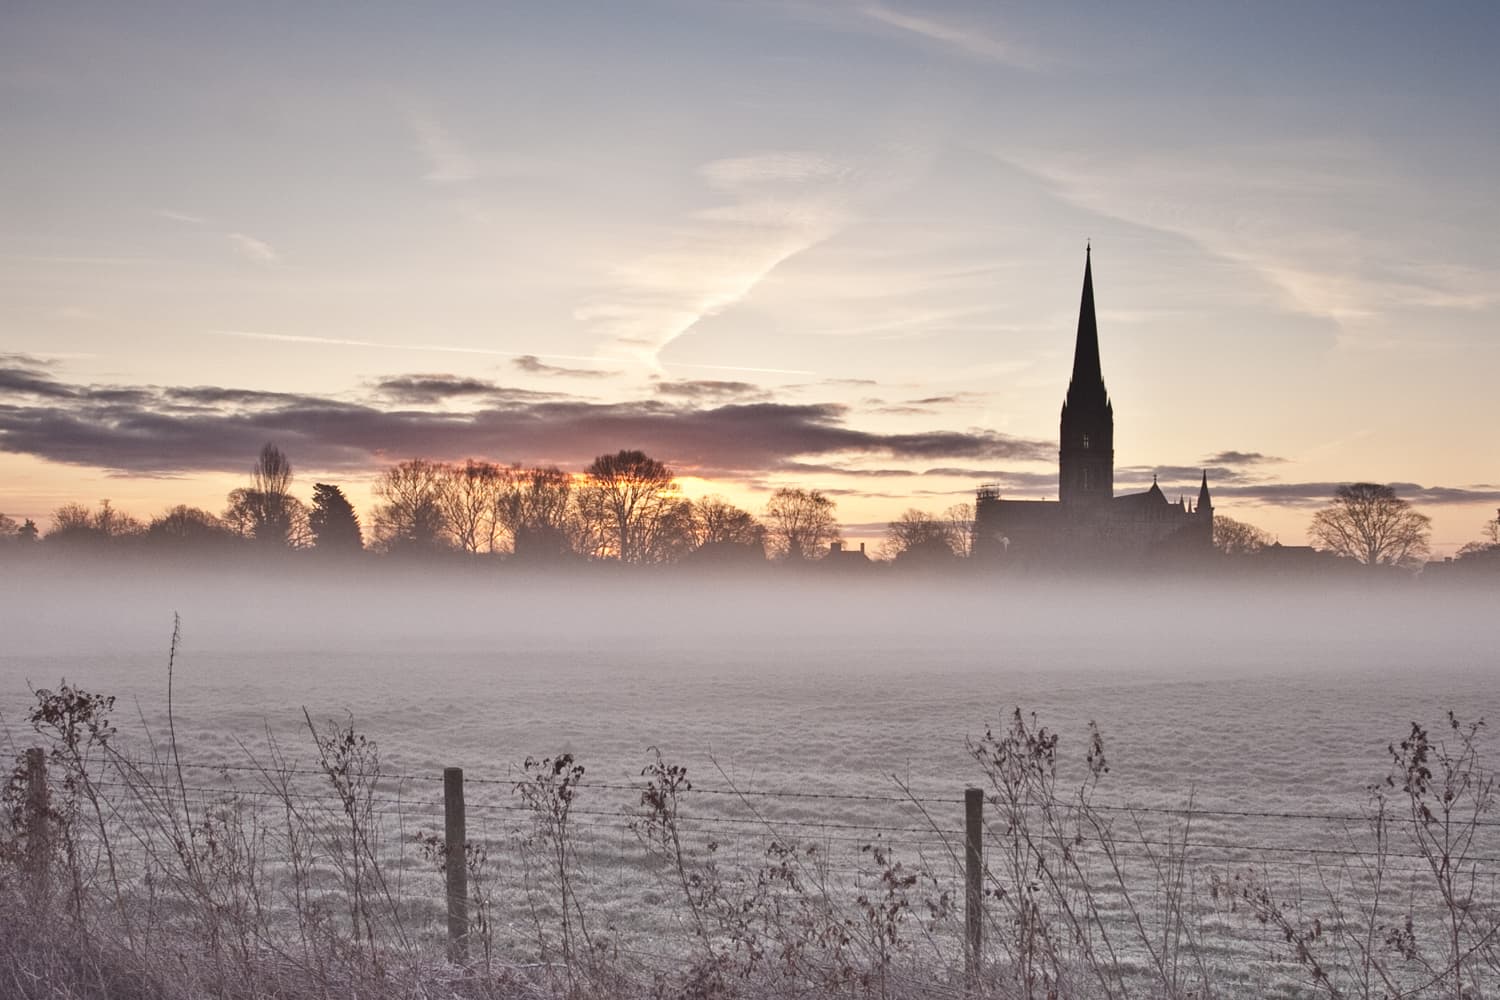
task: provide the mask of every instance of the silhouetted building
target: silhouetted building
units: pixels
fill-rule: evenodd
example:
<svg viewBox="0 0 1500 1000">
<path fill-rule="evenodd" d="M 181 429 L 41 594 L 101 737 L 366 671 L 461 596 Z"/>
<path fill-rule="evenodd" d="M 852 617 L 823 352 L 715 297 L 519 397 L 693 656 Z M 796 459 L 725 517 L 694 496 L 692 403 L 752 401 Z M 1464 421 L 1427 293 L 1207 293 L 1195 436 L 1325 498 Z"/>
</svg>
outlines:
<svg viewBox="0 0 1500 1000">
<path fill-rule="evenodd" d="M 1030 565 L 1133 565 L 1156 557 L 1201 555 L 1211 551 L 1213 510 L 1205 470 L 1196 505 L 1169 501 L 1155 481 L 1146 492 L 1115 497 L 1113 489 L 1113 408 L 1102 376 L 1092 283 L 1090 247 L 1087 253 L 1072 375 L 1060 415 L 1059 501 L 1004 499 L 996 486 L 981 486 L 976 496 L 974 554 L 976 558 Z"/>
<path fill-rule="evenodd" d="M 863 564 L 869 562 L 866 550 L 866 544 L 861 541 L 857 550 L 846 547 L 844 541 L 835 541 L 830 543 L 828 558 L 836 562 L 853 562 Z"/>
</svg>

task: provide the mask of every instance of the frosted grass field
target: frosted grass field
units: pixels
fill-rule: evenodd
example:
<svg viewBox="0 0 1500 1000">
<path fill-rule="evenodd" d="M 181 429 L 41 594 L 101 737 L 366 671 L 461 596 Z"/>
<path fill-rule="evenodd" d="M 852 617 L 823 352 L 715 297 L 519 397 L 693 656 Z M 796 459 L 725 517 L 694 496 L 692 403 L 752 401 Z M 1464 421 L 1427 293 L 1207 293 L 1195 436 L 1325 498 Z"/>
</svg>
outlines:
<svg viewBox="0 0 1500 1000">
<path fill-rule="evenodd" d="M 29 686 L 51 687 L 60 679 L 116 697 L 121 731 L 139 734 L 136 710 L 160 738 L 164 732 L 165 663 L 174 610 L 184 619 L 174 702 L 184 761 L 239 765 L 273 733 L 302 767 L 315 762 L 302 718 L 345 720 L 379 743 L 384 771 L 416 779 L 385 785 L 403 804 L 386 818 L 394 842 L 441 826 L 438 778 L 443 765 L 462 765 L 470 778 L 470 830 L 492 844 L 504 954 L 524 958 L 531 928 L 512 854 L 529 821 L 509 790 L 524 757 L 574 753 L 592 784 L 636 783 L 655 746 L 704 789 L 872 796 L 868 799 L 692 794 L 683 809 L 695 849 L 718 840 L 721 860 L 754 866 L 773 835 L 819 845 L 831 875 L 857 885 L 872 872 L 861 845 L 878 840 L 959 888 L 942 832 L 961 827 L 963 788 L 984 778 L 965 747 L 1019 706 L 1058 733 L 1063 785 L 1081 780 L 1089 720 L 1102 730 L 1111 771 L 1093 793 L 1100 804 L 1202 809 L 1187 832 L 1204 899 L 1199 918 L 1231 943 L 1222 958 L 1248 989 L 1298 995 L 1297 969 L 1275 967 L 1276 938 L 1206 900 L 1208 873 L 1254 866 L 1309 888 L 1342 860 L 1334 851 L 1357 843 L 1361 826 L 1324 820 L 1212 815 L 1208 811 L 1358 815 L 1389 766 L 1387 747 L 1418 721 L 1436 731 L 1449 708 L 1465 719 L 1500 719 L 1500 641 L 1496 596 L 1411 588 L 1358 588 L 1332 594 L 1305 589 L 1121 584 L 1077 587 L 919 581 L 754 583 L 636 579 L 501 581 L 478 578 L 281 583 L 167 575 L 79 584 L 62 577 L 7 589 L 0 691 L 7 741 L 22 747 Z M 584 788 L 577 805 L 585 899 L 597 924 L 637 947 L 682 918 L 626 824 L 638 796 L 618 788 Z M 1149 839 L 1181 832 L 1179 816 L 1121 814 L 1120 836 Z M 441 883 L 407 847 L 401 865 L 413 897 L 437 897 Z M 250 787 L 254 776 L 198 768 L 204 787 Z M 903 801 L 898 780 L 926 802 L 928 816 Z"/>
</svg>

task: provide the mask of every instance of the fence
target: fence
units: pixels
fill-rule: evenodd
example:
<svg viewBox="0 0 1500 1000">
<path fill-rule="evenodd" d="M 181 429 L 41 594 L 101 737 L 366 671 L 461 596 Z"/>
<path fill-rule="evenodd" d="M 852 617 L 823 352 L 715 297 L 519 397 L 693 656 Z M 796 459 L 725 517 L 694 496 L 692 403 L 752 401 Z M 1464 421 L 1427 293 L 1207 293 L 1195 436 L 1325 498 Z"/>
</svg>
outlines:
<svg viewBox="0 0 1500 1000">
<path fill-rule="evenodd" d="M 1134 919 L 1145 950 L 1168 935 L 1201 933 L 1190 926 L 1194 872 L 1212 877 L 1209 901 L 1244 906 L 1267 933 L 1297 944 L 1289 965 L 1299 967 L 1323 930 L 1280 902 L 1268 877 L 1236 884 L 1230 870 L 1278 871 L 1284 884 L 1325 883 L 1335 874 L 1348 904 L 1339 919 L 1352 924 L 1351 909 L 1373 928 L 1381 916 L 1363 894 L 1373 878 L 1407 893 L 1422 880 L 1438 880 L 1437 909 L 1462 902 L 1465 937 L 1452 956 L 1412 975 L 1419 981 L 1478 960 L 1499 934 L 1500 823 L 1476 812 L 1464 819 L 1468 840 L 1438 842 L 1423 817 L 1311 810 L 1253 810 L 1226 804 L 1128 804 L 1059 794 L 1039 768 L 992 772 L 990 789 L 967 787 L 955 796 L 764 789 L 695 785 L 660 760 L 638 782 L 586 781 L 568 757 L 529 762 L 517 778 L 476 778 L 453 766 L 437 774 L 392 774 L 326 766 L 312 768 L 115 759 L 112 774 L 136 774 L 135 785 L 103 775 L 92 780 L 102 794 L 128 790 L 139 799 L 200 804 L 288 799 L 291 782 L 302 782 L 298 797 L 332 796 L 330 815 L 353 814 L 357 808 L 397 816 L 403 872 L 407 845 L 424 837 L 441 869 L 448 958 L 457 963 L 471 961 L 477 921 L 489 921 L 504 901 L 476 894 L 477 858 L 491 847 L 542 837 L 560 854 L 561 897 L 551 904 L 565 928 L 570 905 L 589 909 L 567 884 L 568 870 L 609 856 L 608 836 L 615 835 L 615 863 L 623 870 L 627 842 L 637 849 L 669 836 L 678 842 L 676 862 L 703 877 L 703 858 L 757 835 L 781 852 L 784 877 L 796 879 L 797 851 L 822 845 L 817 874 L 844 878 L 844 896 L 873 912 L 881 903 L 910 911 L 906 878 L 930 877 L 935 898 L 961 895 L 962 905 L 944 909 L 937 938 L 960 943 L 962 976 L 972 990 L 993 973 L 997 953 L 1011 966 L 1021 961 L 1028 934 L 1046 936 L 1049 921 L 1078 940 L 1107 936 Z M 37 748 L 26 753 L 25 802 L 35 818 L 52 815 L 45 754 Z M 44 825 L 30 831 L 28 850 L 44 853 L 51 838 Z M 906 868 L 892 858 L 901 849 L 915 850 L 919 864 Z M 501 884 L 520 896 L 534 891 L 524 878 Z M 1465 901 L 1453 899 L 1454 874 L 1468 881 Z M 1164 898 L 1149 915 L 1134 893 Z M 851 866 L 830 847 L 850 849 L 861 862 Z M 1402 837 L 1392 836 L 1397 819 L 1416 823 Z M 498 816 L 509 835 L 494 838 L 489 829 Z M 901 911 L 883 916 L 893 936 Z M 622 875 L 613 894 L 617 903 L 626 897 Z M 1097 874 L 1107 892 L 1085 884 Z M 34 852 L 28 868 L 45 869 Z"/>
</svg>

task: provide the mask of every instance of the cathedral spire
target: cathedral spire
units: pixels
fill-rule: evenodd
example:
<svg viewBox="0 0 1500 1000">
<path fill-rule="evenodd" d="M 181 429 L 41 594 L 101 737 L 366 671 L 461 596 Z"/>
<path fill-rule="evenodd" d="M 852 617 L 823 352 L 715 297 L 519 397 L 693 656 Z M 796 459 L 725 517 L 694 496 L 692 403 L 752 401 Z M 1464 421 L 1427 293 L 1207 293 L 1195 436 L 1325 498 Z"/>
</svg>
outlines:
<svg viewBox="0 0 1500 1000">
<path fill-rule="evenodd" d="M 1113 420 L 1112 409 L 1101 371 L 1092 279 L 1091 244 L 1086 247 L 1086 263 L 1078 323 L 1073 370 L 1061 414 L 1060 483 L 1059 499 L 1066 506 L 1077 509 L 1107 504 L 1113 496 Z"/>
<path fill-rule="evenodd" d="M 1204 468 L 1202 477 L 1196 510 L 1200 512 L 1211 512 L 1212 506 L 1205 468 Z"/>
<path fill-rule="evenodd" d="M 1100 359 L 1091 270 L 1091 242 L 1086 248 L 1086 261 L 1077 331 L 1073 369 L 1068 394 L 1070 401 L 1078 397 L 1106 396 Z"/>
</svg>

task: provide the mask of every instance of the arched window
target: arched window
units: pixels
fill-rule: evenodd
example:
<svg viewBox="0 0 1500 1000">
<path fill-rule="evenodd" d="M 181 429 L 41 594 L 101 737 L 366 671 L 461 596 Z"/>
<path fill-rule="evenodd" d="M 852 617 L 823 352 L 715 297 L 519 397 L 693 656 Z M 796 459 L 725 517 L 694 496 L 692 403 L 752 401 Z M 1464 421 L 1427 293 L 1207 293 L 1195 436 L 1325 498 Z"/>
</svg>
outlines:
<svg viewBox="0 0 1500 1000">
<path fill-rule="evenodd" d="M 1090 438 L 1088 434 L 1082 434 L 1082 448 L 1086 450 L 1090 448 Z"/>
</svg>

